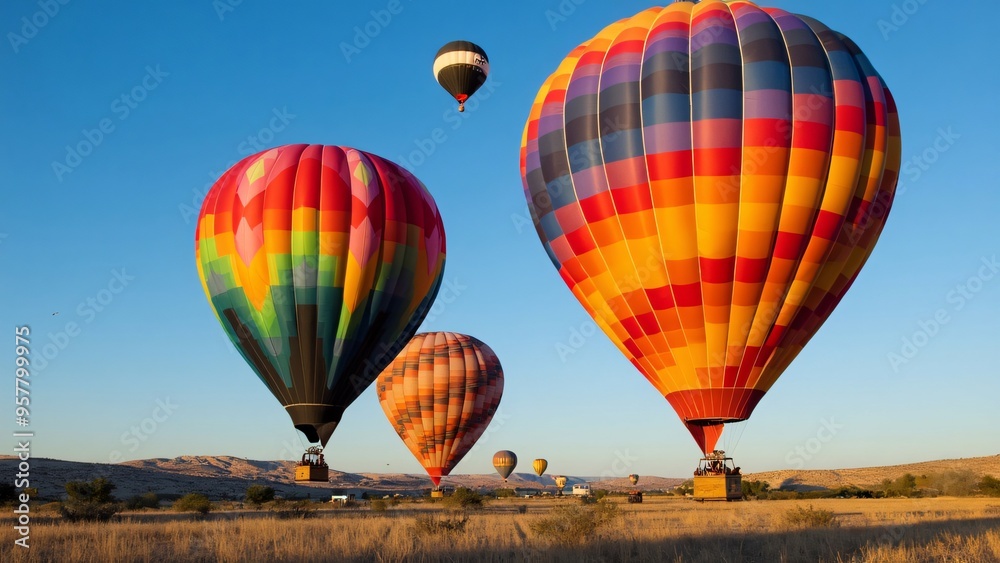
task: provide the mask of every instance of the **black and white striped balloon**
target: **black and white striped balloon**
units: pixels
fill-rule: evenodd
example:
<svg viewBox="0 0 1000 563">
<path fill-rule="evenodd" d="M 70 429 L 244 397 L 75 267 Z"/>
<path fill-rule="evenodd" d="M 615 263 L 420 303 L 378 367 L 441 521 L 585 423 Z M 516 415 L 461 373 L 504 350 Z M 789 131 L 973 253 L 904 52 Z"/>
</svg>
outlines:
<svg viewBox="0 0 1000 563">
<path fill-rule="evenodd" d="M 459 102 L 459 111 L 464 111 L 464 104 L 485 82 L 489 72 L 489 60 L 484 50 L 476 44 L 466 41 L 453 41 L 443 46 L 436 55 L 433 66 L 433 71 L 436 79 L 442 87 Z"/>
</svg>

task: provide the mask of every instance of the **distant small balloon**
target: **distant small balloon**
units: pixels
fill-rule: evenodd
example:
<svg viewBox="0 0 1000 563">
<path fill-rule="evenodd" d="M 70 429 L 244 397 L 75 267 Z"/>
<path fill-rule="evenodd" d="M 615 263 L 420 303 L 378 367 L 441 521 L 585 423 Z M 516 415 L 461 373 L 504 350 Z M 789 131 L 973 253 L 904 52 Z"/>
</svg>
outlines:
<svg viewBox="0 0 1000 563">
<path fill-rule="evenodd" d="M 543 475 L 547 467 L 547 460 L 539 458 L 533 461 L 533 469 L 540 478 Z"/>
<path fill-rule="evenodd" d="M 517 457 L 512 451 L 506 450 L 502 450 L 495 453 L 493 459 L 493 464 L 496 470 L 504 480 L 506 482 L 508 477 L 513 471 L 517 464 Z"/>
</svg>

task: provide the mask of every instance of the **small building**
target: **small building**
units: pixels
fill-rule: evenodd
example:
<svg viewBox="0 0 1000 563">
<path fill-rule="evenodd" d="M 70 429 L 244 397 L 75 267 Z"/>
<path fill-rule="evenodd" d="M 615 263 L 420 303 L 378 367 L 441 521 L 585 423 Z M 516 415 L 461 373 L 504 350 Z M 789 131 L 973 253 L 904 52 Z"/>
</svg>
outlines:
<svg viewBox="0 0 1000 563">
<path fill-rule="evenodd" d="M 347 488 L 335 488 L 330 490 L 331 494 L 331 502 L 338 503 L 345 503 L 348 501 L 354 501 L 362 499 L 365 494 L 365 491 L 361 489 Z"/>
</svg>

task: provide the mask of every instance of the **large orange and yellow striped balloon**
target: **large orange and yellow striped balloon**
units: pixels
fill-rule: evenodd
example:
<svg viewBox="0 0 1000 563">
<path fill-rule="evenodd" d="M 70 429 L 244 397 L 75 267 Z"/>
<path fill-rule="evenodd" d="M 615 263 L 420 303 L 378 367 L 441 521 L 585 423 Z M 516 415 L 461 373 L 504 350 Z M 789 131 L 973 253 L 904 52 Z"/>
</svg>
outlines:
<svg viewBox="0 0 1000 563">
<path fill-rule="evenodd" d="M 521 165 L 525 194 L 543 245 L 566 284 L 622 352 L 671 404 L 704 451 L 712 451 L 725 423 L 744 420 L 844 296 L 873 249 L 891 206 L 900 164 L 899 122 L 892 96 L 866 57 L 851 40 L 814 20 L 741 0 L 706 0 L 650 9 L 611 25 L 570 53 L 543 85 L 531 109 L 522 141 Z"/>
<path fill-rule="evenodd" d="M 503 390 L 503 372 L 498 358 L 489 346 L 474 337 L 450 332 L 434 332 L 415 335 L 390 365 L 380 374 L 376 384 L 378 399 L 388 419 L 402 440 L 425 469 L 436 486 L 443 475 L 447 476 L 475 444 L 488 426 L 499 405 Z"/>
</svg>

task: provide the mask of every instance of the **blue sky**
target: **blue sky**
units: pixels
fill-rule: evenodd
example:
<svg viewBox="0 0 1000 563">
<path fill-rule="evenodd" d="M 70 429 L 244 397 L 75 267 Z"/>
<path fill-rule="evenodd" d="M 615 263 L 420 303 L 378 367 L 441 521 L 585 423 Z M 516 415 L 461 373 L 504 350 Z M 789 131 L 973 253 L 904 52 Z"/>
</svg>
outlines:
<svg viewBox="0 0 1000 563">
<path fill-rule="evenodd" d="M 492 452 L 511 448 L 527 472 L 533 457 L 547 457 L 551 473 L 686 476 L 697 458 L 698 448 L 668 405 L 598 330 L 558 277 L 528 221 L 518 167 L 519 138 L 532 100 L 543 80 L 571 49 L 613 21 L 649 7 L 646 2 L 577 0 L 490 3 L 390 1 L 285 3 L 218 1 L 83 3 L 5 2 L 0 21 L 7 43 L 0 48 L 4 186 L 0 194 L 0 326 L 32 328 L 31 422 L 33 455 L 85 461 L 222 454 L 259 459 L 297 458 L 303 444 L 283 410 L 223 336 L 198 282 L 193 253 L 194 215 L 210 183 L 237 159 L 268 146 L 304 142 L 353 146 L 407 164 L 430 189 L 442 211 L 449 241 L 445 288 L 422 330 L 451 330 L 474 335 L 493 346 L 505 367 L 506 387 L 499 413 L 478 447 L 456 468 L 459 473 L 490 472 Z M 1000 277 L 989 266 L 1000 252 L 996 163 L 998 74 L 985 63 L 990 19 L 939 0 L 814 2 L 775 0 L 767 4 L 810 15 L 853 38 L 868 55 L 896 97 L 902 121 L 904 165 L 898 198 L 879 246 L 847 297 L 742 428 L 728 430 L 722 441 L 746 470 L 859 466 L 999 454 Z M 393 433 L 370 388 L 349 410 L 328 447 L 328 457 L 339 470 L 421 472 L 421 467 Z M 482 44 L 491 58 L 491 77 L 461 117 L 432 77 L 431 63 L 438 46 L 458 38 Z M 12 401 L 4 398 L 0 421 L 14 430 Z M 13 379 L 13 344 L 2 351 Z"/>
</svg>

